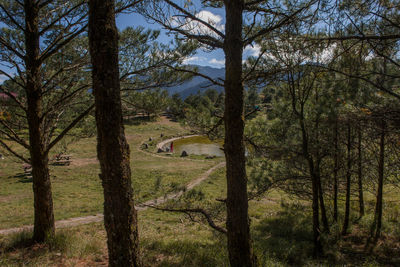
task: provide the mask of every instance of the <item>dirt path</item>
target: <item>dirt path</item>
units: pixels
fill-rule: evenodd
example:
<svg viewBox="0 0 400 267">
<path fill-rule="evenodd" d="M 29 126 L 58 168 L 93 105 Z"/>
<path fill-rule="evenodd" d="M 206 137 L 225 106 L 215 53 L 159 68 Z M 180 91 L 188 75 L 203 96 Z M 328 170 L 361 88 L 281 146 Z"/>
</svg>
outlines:
<svg viewBox="0 0 400 267">
<path fill-rule="evenodd" d="M 99 164 L 99 162 L 97 158 L 78 158 L 77 159 L 73 159 L 72 158 L 70 166 L 80 167 L 91 164 Z"/>
<path fill-rule="evenodd" d="M 198 185 L 209 177 L 211 173 L 220 168 L 224 166 L 225 166 L 225 162 L 222 162 L 209 169 L 199 177 L 193 180 L 186 185 L 185 190 L 182 190 L 178 192 L 169 194 L 165 196 L 160 197 L 156 199 L 150 200 L 143 203 L 138 204 L 136 208 L 140 211 L 140 210 L 144 210 L 148 208 L 149 205 L 153 205 L 162 204 L 171 199 L 180 198 L 178 197 L 182 196 L 185 191 L 193 189 L 194 187 Z M 1 235 L 1 230 L 0 233 Z"/>
<path fill-rule="evenodd" d="M 224 166 L 225 166 L 225 162 L 222 162 L 209 169 L 199 177 L 193 180 L 186 185 L 186 189 L 178 192 L 169 194 L 161 197 L 138 204 L 136 208 L 139 212 L 147 209 L 149 205 L 153 205 L 165 203 L 168 200 L 180 197 L 187 190 L 192 189 L 208 178 L 212 172 Z M 95 215 L 80 217 L 71 218 L 63 220 L 56 221 L 55 225 L 57 229 L 76 226 L 86 224 L 97 222 L 101 222 L 103 219 L 103 214 L 97 214 Z M 33 230 L 33 225 L 25 226 L 0 230 L 0 235 L 7 235 L 24 231 L 29 231 Z"/>
</svg>

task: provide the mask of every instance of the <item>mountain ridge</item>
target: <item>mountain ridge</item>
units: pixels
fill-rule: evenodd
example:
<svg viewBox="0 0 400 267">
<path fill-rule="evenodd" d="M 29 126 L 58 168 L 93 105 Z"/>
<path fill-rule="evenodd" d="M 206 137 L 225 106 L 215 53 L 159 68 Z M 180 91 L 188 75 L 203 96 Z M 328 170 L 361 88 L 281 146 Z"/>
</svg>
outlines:
<svg viewBox="0 0 400 267">
<path fill-rule="evenodd" d="M 181 84 L 174 86 L 168 87 L 167 90 L 170 95 L 177 93 L 184 99 L 193 94 L 201 93 L 209 89 L 214 89 L 219 92 L 223 92 L 223 87 L 214 84 L 206 78 L 199 76 L 194 76 L 193 78 Z M 189 65 L 195 67 L 196 67 L 198 72 L 203 75 L 207 76 L 214 80 L 223 79 L 225 78 L 225 68 L 215 68 L 207 66 Z"/>
</svg>

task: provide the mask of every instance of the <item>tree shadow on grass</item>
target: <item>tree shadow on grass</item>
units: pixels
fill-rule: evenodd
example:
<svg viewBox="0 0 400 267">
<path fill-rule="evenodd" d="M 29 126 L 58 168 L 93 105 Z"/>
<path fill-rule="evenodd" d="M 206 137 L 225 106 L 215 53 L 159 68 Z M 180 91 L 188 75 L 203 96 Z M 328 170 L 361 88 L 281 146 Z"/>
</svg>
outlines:
<svg viewBox="0 0 400 267">
<path fill-rule="evenodd" d="M 282 204 L 282 210 L 275 216 L 270 218 L 266 218 L 261 221 L 253 228 L 252 237 L 254 241 L 254 246 L 259 258 L 259 262 L 262 266 L 266 266 L 268 260 L 272 258 L 288 265 L 297 266 L 304 265 L 312 256 L 313 249 L 312 234 L 312 221 L 305 207 L 300 205 L 294 205 Z"/>
<path fill-rule="evenodd" d="M 64 259 L 75 259 L 79 258 L 83 261 L 87 260 L 86 256 L 96 256 L 96 258 L 101 259 L 103 251 L 103 244 L 96 239 L 89 236 L 76 235 L 74 231 L 71 235 L 71 231 L 58 231 L 54 237 L 50 237 L 43 243 L 35 243 L 32 239 L 32 231 L 26 231 L 0 237 L 0 266 L 48 266 L 51 262 L 51 266 L 66 266 L 63 262 Z M 94 263 L 84 266 L 95 266 Z"/>
<path fill-rule="evenodd" d="M 167 266 L 171 267 L 190 266 L 206 267 L 213 266 L 229 266 L 225 238 L 218 236 L 211 242 L 199 242 L 194 239 L 190 240 L 142 240 L 142 244 L 145 266 Z"/>
<path fill-rule="evenodd" d="M 33 182 L 33 178 L 31 176 L 29 177 L 24 177 L 18 180 L 19 183 L 31 183 Z"/>
<path fill-rule="evenodd" d="M 131 126 L 137 126 L 139 125 L 157 121 L 157 117 L 155 116 L 147 117 L 149 116 L 134 116 L 130 117 L 125 117 L 123 121 L 124 125 Z"/>
<path fill-rule="evenodd" d="M 30 247 L 35 244 L 32 240 L 32 232 L 30 231 L 24 231 L 14 234 L 12 234 L 6 238 L 2 238 L 4 239 L 0 241 L 0 255 L 1 253 L 2 252 L 9 252 L 17 249 L 21 249 Z"/>
<path fill-rule="evenodd" d="M 13 234 L 0 240 L 0 265 L 11 266 L 36 266 L 35 261 L 40 258 L 48 252 L 47 246 L 35 244 L 32 240 L 32 232 L 28 231 L 24 231 L 19 233 Z"/>
<path fill-rule="evenodd" d="M 398 237 L 387 233 L 382 233 L 381 237 L 368 245 L 369 232 L 368 229 L 363 229 L 358 226 L 354 226 L 353 231 L 341 240 L 339 249 L 342 256 L 342 263 L 347 263 L 349 262 L 360 265 L 368 261 L 373 262 L 380 266 L 400 266 L 400 243 Z"/>
<path fill-rule="evenodd" d="M 32 180 L 32 176 L 29 176 L 24 173 L 18 173 L 12 176 L 9 176 L 10 179 L 18 179 L 18 182 L 21 183 L 32 183 L 33 179 Z"/>
<path fill-rule="evenodd" d="M 272 217 L 266 218 L 259 222 L 252 228 L 252 236 L 256 252 L 259 258 L 259 264 L 262 266 L 271 266 L 271 260 L 279 263 L 279 265 L 300 266 L 396 266 L 400 266 L 400 244 L 395 236 L 383 236 L 371 253 L 364 249 L 368 234 L 367 230 L 356 229 L 353 225 L 353 231 L 345 237 L 336 236 L 341 230 L 340 225 L 335 224 L 331 226 L 331 234 L 322 234 L 321 238 L 324 245 L 325 256 L 318 260 L 313 260 L 312 255 L 313 249 L 312 234 L 312 221 L 310 208 L 295 204 L 282 204 L 282 210 Z"/>
</svg>

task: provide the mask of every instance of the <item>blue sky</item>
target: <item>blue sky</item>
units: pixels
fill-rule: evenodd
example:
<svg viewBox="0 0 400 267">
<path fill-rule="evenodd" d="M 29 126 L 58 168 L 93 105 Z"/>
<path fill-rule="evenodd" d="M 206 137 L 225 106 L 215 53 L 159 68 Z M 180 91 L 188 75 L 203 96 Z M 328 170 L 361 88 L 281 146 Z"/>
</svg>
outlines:
<svg viewBox="0 0 400 267">
<path fill-rule="evenodd" d="M 116 19 L 117 27 L 121 30 L 127 27 L 136 27 L 141 26 L 145 28 L 156 29 L 161 31 L 160 38 L 159 36 L 158 42 L 167 43 L 171 40 L 172 37 L 169 37 L 159 24 L 151 23 L 147 22 L 144 17 L 137 13 L 133 13 L 127 14 L 123 13 L 118 15 Z M 196 54 L 192 57 L 185 60 L 185 64 L 191 64 L 205 66 L 210 66 L 216 68 L 223 68 L 225 63 L 223 51 L 221 49 L 217 49 L 210 52 L 208 51 L 198 50 Z M 219 26 L 224 27 L 225 22 L 224 17 L 224 9 L 209 8 L 205 9 L 199 8 L 197 12 L 205 15 L 201 18 L 211 19 L 217 21 Z M 9 73 L 14 73 L 15 71 L 7 68 L 3 66 L 0 66 L 1 69 Z M 0 85 L 7 78 L 3 75 L 0 75 Z M 5 25 L 0 23 L 0 27 Z M 197 3 L 197 0 L 193 1 Z"/>
<path fill-rule="evenodd" d="M 142 15 L 135 13 L 129 14 L 119 14 L 117 18 L 117 27 L 121 30 L 127 27 L 136 27 L 141 26 L 145 28 L 156 29 L 160 30 L 161 32 L 158 42 L 168 43 L 172 37 L 168 36 L 165 30 L 163 30 L 159 24 L 149 23 Z M 212 51 L 206 51 L 199 49 L 195 55 L 190 58 L 185 59 L 185 64 L 192 64 L 204 66 L 209 66 L 217 68 L 223 68 L 225 61 L 223 52 L 220 48 Z M 225 16 L 224 9 L 208 8 L 197 8 L 196 15 L 207 21 L 212 20 L 222 32 L 224 31 L 225 23 Z M 248 47 L 245 51 L 244 56 L 245 58 L 251 55 L 256 55 L 260 50 L 256 47 Z M 0 68 L 9 73 L 13 73 L 15 71 L 7 69 L 3 66 L 0 66 Z M 0 84 L 7 78 L 0 74 Z M 192 3 L 199 5 L 199 0 L 194 0 Z"/>
<path fill-rule="evenodd" d="M 158 41 L 166 43 L 166 42 L 170 41 L 171 37 L 169 37 L 159 24 L 148 23 L 144 17 L 139 14 L 135 13 L 129 14 L 122 14 L 118 15 L 117 20 L 117 27 L 121 30 L 129 26 L 134 27 L 142 26 L 143 27 L 153 29 L 157 29 L 161 31 L 160 37 Z M 192 57 L 185 60 L 185 64 L 192 64 L 204 66 L 209 66 L 217 68 L 223 68 L 225 62 L 224 55 L 222 49 L 217 49 L 212 51 L 208 51 L 198 50 L 196 54 Z M 224 9 L 210 8 L 198 8 L 196 14 L 201 18 L 207 21 L 210 20 L 214 21 L 218 27 L 224 31 L 225 19 L 225 14 Z M 257 47 L 248 47 L 245 51 L 244 56 L 245 58 L 249 56 L 258 54 L 259 50 Z"/>
<path fill-rule="evenodd" d="M 160 30 L 161 32 L 158 42 L 168 43 L 171 39 L 166 33 L 166 31 L 158 24 L 148 23 L 144 17 L 139 14 L 135 13 L 130 14 L 122 14 L 118 15 L 117 20 L 117 27 L 121 30 L 127 27 L 136 27 L 141 26 L 147 28 Z M 185 63 L 189 64 L 193 64 L 218 68 L 224 67 L 224 55 L 222 49 L 218 49 L 210 52 L 208 51 L 198 50 L 196 54 L 192 57 L 187 59 Z M 206 11 L 214 15 L 216 20 L 220 20 L 220 24 L 223 25 L 224 23 L 224 19 L 223 10 L 211 9 L 201 9 L 200 12 L 203 11 L 203 13 Z"/>
</svg>

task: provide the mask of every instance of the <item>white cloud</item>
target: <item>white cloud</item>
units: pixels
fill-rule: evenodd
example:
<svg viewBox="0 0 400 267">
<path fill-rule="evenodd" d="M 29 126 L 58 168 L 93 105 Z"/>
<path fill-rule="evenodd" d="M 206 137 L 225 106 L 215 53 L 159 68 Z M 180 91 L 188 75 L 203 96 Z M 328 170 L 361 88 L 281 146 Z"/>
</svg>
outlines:
<svg viewBox="0 0 400 267">
<path fill-rule="evenodd" d="M 192 34 L 205 35 L 210 35 L 216 38 L 219 38 L 218 34 L 211 29 L 209 27 L 198 21 L 188 18 L 183 19 L 179 16 L 171 17 L 171 22 L 172 26 L 176 27 L 180 27 L 185 30 L 191 32 Z M 222 17 L 207 10 L 203 10 L 195 14 L 195 17 L 207 23 L 216 29 L 221 32 L 225 32 L 225 26 L 222 22 Z"/>
<path fill-rule="evenodd" d="M 207 63 L 213 64 L 211 65 L 216 65 L 221 66 L 225 65 L 225 61 L 224 59 L 220 60 L 218 60 L 214 58 L 212 59 Z"/>
<path fill-rule="evenodd" d="M 196 17 L 207 22 L 208 23 L 214 26 L 219 27 L 219 29 L 223 29 L 222 25 L 220 24 L 222 21 L 222 17 L 211 12 L 206 10 L 203 10 L 196 14 Z"/>
<path fill-rule="evenodd" d="M 262 58 L 273 61 L 279 64 L 287 64 L 284 62 L 290 62 L 298 64 L 303 64 L 309 62 L 319 63 L 326 64 L 332 60 L 334 55 L 334 51 L 336 48 L 336 44 L 331 44 L 330 46 L 317 48 L 311 51 L 307 51 L 301 50 L 295 45 L 290 41 L 284 41 L 274 40 L 275 45 L 274 48 L 275 52 L 268 51 L 263 54 Z M 257 44 L 253 46 L 247 46 L 244 51 L 246 52 L 245 56 L 259 56 L 261 52 L 261 47 Z"/>
<path fill-rule="evenodd" d="M 369 52 L 365 59 L 366 60 L 368 61 L 371 60 L 376 57 L 376 56 L 373 51 L 369 51 Z"/>
<path fill-rule="evenodd" d="M 201 62 L 201 61 L 205 61 L 207 59 L 204 57 L 192 56 L 194 57 L 190 57 L 183 60 L 183 64 L 189 64 Z"/>
<path fill-rule="evenodd" d="M 316 53 L 317 61 L 325 64 L 330 62 L 333 58 L 334 54 L 334 50 L 335 50 L 337 46 L 336 44 L 332 44 L 318 53 L 317 51 Z"/>
<path fill-rule="evenodd" d="M 249 55 L 250 56 L 258 57 L 260 55 L 261 51 L 261 46 L 257 44 L 253 45 L 249 45 L 245 47 L 244 52 L 245 53 Z"/>
</svg>

